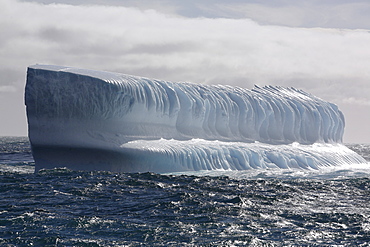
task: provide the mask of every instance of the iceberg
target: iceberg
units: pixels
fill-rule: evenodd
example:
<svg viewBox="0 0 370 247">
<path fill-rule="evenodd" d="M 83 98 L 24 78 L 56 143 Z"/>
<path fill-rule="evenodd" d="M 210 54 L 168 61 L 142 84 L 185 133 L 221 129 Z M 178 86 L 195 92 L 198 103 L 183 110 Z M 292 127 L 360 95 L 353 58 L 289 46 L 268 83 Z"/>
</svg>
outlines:
<svg viewBox="0 0 370 247">
<path fill-rule="evenodd" d="M 314 169 L 341 164 L 366 163 L 363 158 L 343 145 L 342 140 L 345 125 L 344 116 L 337 106 L 298 89 L 274 86 L 256 87 L 249 89 L 220 85 L 204 85 L 185 82 L 181 83 L 170 82 L 116 73 L 50 65 L 36 65 L 28 67 L 25 94 L 25 101 L 28 123 L 29 137 L 36 166 L 36 170 L 63 167 L 76 170 L 101 170 L 119 172 L 176 172 L 206 170 L 240 170 L 264 168 L 291 168 Z"/>
</svg>

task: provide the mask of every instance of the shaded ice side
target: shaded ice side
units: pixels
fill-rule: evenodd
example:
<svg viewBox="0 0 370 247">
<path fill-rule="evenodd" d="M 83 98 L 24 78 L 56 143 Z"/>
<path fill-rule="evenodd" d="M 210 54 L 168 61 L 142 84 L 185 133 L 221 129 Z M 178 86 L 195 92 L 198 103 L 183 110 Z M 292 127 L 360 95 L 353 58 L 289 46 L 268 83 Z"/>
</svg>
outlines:
<svg viewBox="0 0 370 247">
<path fill-rule="evenodd" d="M 175 171 L 214 169 L 225 169 L 238 170 L 276 166 L 283 168 L 295 167 L 312 168 L 346 162 L 353 163 L 365 162 L 360 156 L 341 145 L 344 128 L 344 118 L 337 106 L 297 89 L 267 86 L 262 88 L 257 86 L 251 90 L 237 87 L 168 82 L 114 73 L 56 66 L 36 65 L 28 68 L 25 97 L 29 127 L 29 134 L 37 169 L 64 166 L 74 169 L 95 170 L 168 172 Z M 312 148 L 315 143 L 322 143 L 321 149 L 317 146 Z M 299 148 L 293 143 L 300 143 Z"/>
</svg>

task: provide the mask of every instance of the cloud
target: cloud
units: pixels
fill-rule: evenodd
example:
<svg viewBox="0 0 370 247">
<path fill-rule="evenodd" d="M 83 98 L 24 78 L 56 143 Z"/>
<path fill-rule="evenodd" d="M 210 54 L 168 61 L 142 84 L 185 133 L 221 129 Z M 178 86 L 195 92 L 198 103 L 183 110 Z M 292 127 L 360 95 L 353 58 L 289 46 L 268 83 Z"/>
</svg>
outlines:
<svg viewBox="0 0 370 247">
<path fill-rule="evenodd" d="M 307 1 L 285 0 L 271 0 L 267 1 L 253 0 L 211 0 L 189 0 L 185 1 L 181 0 L 160 0 L 156 1 L 148 0 L 142 0 L 138 1 L 132 0 L 57 0 L 23 0 L 26 1 L 34 1 L 44 3 L 49 3 L 61 2 L 74 5 L 103 5 L 133 7 L 143 10 L 147 10 L 151 9 L 169 15 L 175 15 L 187 17 L 226 18 L 238 19 L 249 18 L 262 24 L 277 25 L 281 25 L 293 27 L 322 27 L 331 28 L 370 29 L 370 18 L 369 14 L 370 8 L 370 3 L 366 0 L 315 0 Z"/>
<path fill-rule="evenodd" d="M 13 86 L 6 85 L 4 86 L 0 86 L 0 93 L 16 92 L 18 90 Z"/>
<path fill-rule="evenodd" d="M 359 98 L 351 97 L 347 97 L 349 98 L 344 99 L 344 102 L 350 104 L 359 105 L 370 106 L 370 101 L 369 99 Z"/>
<path fill-rule="evenodd" d="M 155 10 L 144 10 L 129 7 L 93 5 L 87 6 L 55 4 L 44 4 L 11 0 L 3 0 L 0 4 L 0 62 L 1 71 L 0 84 L 4 90 L 9 90 L 8 85 L 18 89 L 24 84 L 26 67 L 32 64 L 54 64 L 113 71 L 175 81 L 188 81 L 211 84 L 218 83 L 250 87 L 254 84 L 264 85 L 268 84 L 299 87 L 323 98 L 339 103 L 349 102 L 359 104 L 369 102 L 370 88 L 370 71 L 368 67 L 370 63 L 370 30 L 360 30 L 317 28 L 302 28 L 260 24 L 250 19 L 203 18 L 193 18 L 164 14 Z"/>
<path fill-rule="evenodd" d="M 350 30 L 294 28 L 275 26 L 261 25 L 249 19 L 228 19 L 188 18 L 168 16 L 152 10 L 141 11 L 135 8 L 100 6 L 76 6 L 56 4 L 46 5 L 5 0 L 5 9 L 2 5 L 1 19 L 4 24 L 0 26 L 2 33 L 7 35 L 1 39 L 1 68 L 13 68 L 35 63 L 52 63 L 82 67 L 111 70 L 129 73 L 133 71 L 143 72 L 145 76 L 152 76 L 147 71 L 162 69 L 170 72 L 170 76 L 163 74 L 163 79 L 176 80 L 190 80 L 209 83 L 224 81 L 230 84 L 242 84 L 240 79 L 236 83 L 226 79 L 234 76 L 254 83 L 264 84 L 269 83 L 283 83 L 308 80 L 314 84 L 314 79 L 320 80 L 320 87 L 324 81 L 334 81 L 341 77 L 343 83 L 346 78 L 370 78 L 370 73 L 366 65 L 370 63 L 370 32 L 365 30 Z M 353 80 L 347 83 L 353 86 Z"/>
<path fill-rule="evenodd" d="M 229 2 L 221 1 L 219 3 L 212 5 L 203 4 L 202 8 L 205 13 L 210 13 L 207 15 L 222 16 L 228 18 L 250 18 L 262 24 L 267 24 L 280 25 L 292 27 L 317 27 L 336 28 L 359 29 L 370 29 L 370 17 L 368 14 L 370 10 L 370 3 L 365 1 L 280 1 L 274 2 L 268 1 L 260 2 L 256 1 L 244 2 L 233 1 Z"/>
</svg>

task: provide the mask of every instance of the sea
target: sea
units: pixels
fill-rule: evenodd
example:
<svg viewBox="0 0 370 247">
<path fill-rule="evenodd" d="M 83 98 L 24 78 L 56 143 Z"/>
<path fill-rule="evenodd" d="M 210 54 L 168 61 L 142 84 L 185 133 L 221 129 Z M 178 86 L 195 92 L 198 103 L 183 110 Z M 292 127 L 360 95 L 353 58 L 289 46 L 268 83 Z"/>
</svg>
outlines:
<svg viewBox="0 0 370 247">
<path fill-rule="evenodd" d="M 38 173 L 34 173 L 34 162 L 27 137 L 0 137 L 0 246 L 259 246 L 370 246 L 370 163 L 358 165 L 335 166 L 319 170 L 283 169 L 265 169 L 241 171 L 203 171 L 187 173 L 160 174 L 150 173 L 125 173 L 73 171 L 66 169 L 42 170 Z M 345 144 L 357 152 L 370 162 L 370 144 Z"/>
</svg>

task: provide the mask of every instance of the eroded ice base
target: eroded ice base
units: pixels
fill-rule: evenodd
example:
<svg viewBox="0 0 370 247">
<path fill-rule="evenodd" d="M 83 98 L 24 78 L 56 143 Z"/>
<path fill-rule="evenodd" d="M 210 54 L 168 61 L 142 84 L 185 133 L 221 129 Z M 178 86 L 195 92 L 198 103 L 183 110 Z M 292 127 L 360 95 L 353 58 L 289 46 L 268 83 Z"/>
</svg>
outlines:
<svg viewBox="0 0 370 247">
<path fill-rule="evenodd" d="M 288 169 L 292 168 L 305 169 L 319 169 L 323 167 L 337 166 L 347 164 L 354 164 L 367 163 L 362 157 L 341 144 L 322 144 L 303 145 L 296 143 L 284 145 L 274 145 L 259 143 L 225 142 L 194 139 L 185 141 L 160 139 L 161 140 L 141 140 L 133 141 L 123 144 L 119 148 L 105 149 L 40 146 L 34 146 L 33 151 L 36 160 L 37 158 L 36 170 L 43 168 L 65 167 L 76 170 L 105 170 L 117 172 L 139 172 L 148 171 L 161 173 L 190 171 L 213 170 L 241 170 L 271 168 L 277 168 Z"/>
</svg>

